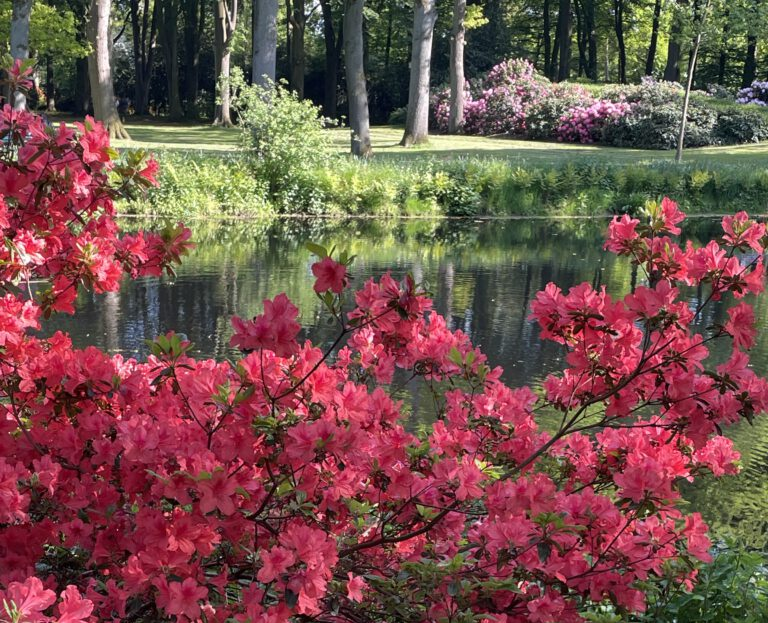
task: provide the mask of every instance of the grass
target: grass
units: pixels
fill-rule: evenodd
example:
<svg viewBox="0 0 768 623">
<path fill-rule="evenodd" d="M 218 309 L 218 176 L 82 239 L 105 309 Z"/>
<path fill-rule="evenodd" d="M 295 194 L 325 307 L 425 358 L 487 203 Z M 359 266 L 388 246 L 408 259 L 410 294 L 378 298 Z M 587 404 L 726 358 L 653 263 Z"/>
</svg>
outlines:
<svg viewBox="0 0 768 623">
<path fill-rule="evenodd" d="M 426 158 L 451 159 L 466 157 L 488 157 L 537 163 L 559 164 L 580 159 L 601 160 L 616 163 L 649 162 L 673 162 L 674 152 L 629 149 L 591 145 L 580 145 L 518 140 L 500 137 L 454 136 L 432 135 L 428 144 L 407 149 L 399 145 L 403 129 L 390 126 L 372 127 L 372 140 L 376 160 L 403 161 Z M 161 121 L 128 121 L 128 129 L 131 135 L 131 141 L 115 141 L 115 146 L 125 148 L 139 147 L 154 150 L 219 152 L 223 153 L 236 151 L 239 140 L 239 130 L 235 128 L 222 128 L 205 125 L 174 124 Z M 763 144 L 722 147 L 711 147 L 686 150 L 684 157 L 685 162 L 701 164 L 741 165 L 768 168 L 768 143 Z M 334 147 L 341 153 L 347 153 L 349 141 L 348 128 L 332 129 Z"/>
</svg>

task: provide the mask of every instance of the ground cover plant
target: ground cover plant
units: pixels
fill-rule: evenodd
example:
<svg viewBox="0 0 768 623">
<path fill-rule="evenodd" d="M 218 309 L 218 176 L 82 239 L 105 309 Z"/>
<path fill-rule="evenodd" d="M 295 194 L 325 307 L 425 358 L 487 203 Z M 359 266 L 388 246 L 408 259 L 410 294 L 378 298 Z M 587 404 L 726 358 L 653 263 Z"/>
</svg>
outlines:
<svg viewBox="0 0 768 623">
<path fill-rule="evenodd" d="M 114 220 L 114 197 L 153 184 L 156 166 L 135 156 L 116 164 L 104 128 L 89 121 L 74 132 L 4 107 L 0 131 L 10 139 L 0 164 L 3 238 L 0 356 L 0 591 L 6 620 L 16 623 L 106 621 L 408 621 L 565 622 L 582 620 L 581 611 L 608 602 L 624 613 L 646 609 L 645 582 L 664 582 L 690 590 L 697 578 L 697 561 L 708 561 L 710 544 L 701 517 L 678 509 L 678 481 L 737 472 L 738 456 L 721 429 L 766 410 L 768 383 L 750 370 L 747 351 L 755 339 L 753 312 L 743 296 L 763 292 L 766 227 L 741 213 L 723 219 L 723 236 L 700 248 L 676 242 L 684 215 L 671 200 L 648 205 L 645 218 L 616 217 L 609 229 L 605 248 L 634 262 L 647 281 L 619 300 L 584 283 L 564 293 L 553 283 L 537 295 L 531 311 L 543 338 L 562 344 L 568 353 L 566 369 L 546 379 L 542 393 L 509 388 L 462 331 L 450 331 L 413 278 L 384 275 L 352 291 L 353 257 L 312 244 L 314 289 L 339 333 L 326 351 L 302 339 L 297 309 L 283 294 L 264 302 L 264 312 L 252 319 L 233 318 L 235 344 L 244 354 L 235 361 L 195 360 L 181 335 L 158 336 L 147 361 L 139 362 L 92 349 L 76 350 L 64 334 L 43 339 L 34 332 L 51 313 L 71 313 L 78 290 L 113 291 L 124 273 L 133 278 L 171 269 L 189 247 L 189 231 L 180 225 L 159 234 L 120 235 Z M 392 396 L 405 383 L 425 383 L 435 394 L 433 424 L 418 436 L 409 427 L 406 407 Z M 690 327 L 710 302 L 724 297 L 738 299 L 724 323 L 698 335 Z M 708 360 L 708 344 L 731 339 L 732 357 L 713 367 Z M 549 433 L 536 424 L 541 410 L 559 413 L 560 424 Z M 708 293 L 694 308 L 680 291 L 690 285 Z"/>
</svg>

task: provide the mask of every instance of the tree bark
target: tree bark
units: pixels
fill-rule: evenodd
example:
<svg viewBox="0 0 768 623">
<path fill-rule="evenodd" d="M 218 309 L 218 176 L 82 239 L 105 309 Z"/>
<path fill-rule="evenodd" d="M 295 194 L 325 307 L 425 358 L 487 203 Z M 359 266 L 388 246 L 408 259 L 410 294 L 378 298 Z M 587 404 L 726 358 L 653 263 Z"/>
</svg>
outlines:
<svg viewBox="0 0 768 623">
<path fill-rule="evenodd" d="M 268 82 L 275 82 L 276 76 L 277 34 L 278 0 L 253 0 L 252 5 L 254 16 L 253 40 L 252 83 L 264 86 Z"/>
<path fill-rule="evenodd" d="M 344 43 L 347 89 L 349 102 L 349 117 L 352 134 L 351 139 L 351 151 L 353 155 L 360 157 L 368 157 L 372 152 L 370 134 L 369 112 L 364 61 L 363 22 L 364 0 L 347 0 L 344 18 Z"/>
<path fill-rule="evenodd" d="M 436 0 L 415 0 L 413 32 L 412 33 L 412 49 L 410 69 L 409 95 L 405 130 L 401 145 L 407 147 L 428 141 L 430 77 L 432 46 L 434 27 L 437 20 L 437 13 Z"/>
<path fill-rule="evenodd" d="M 19 59 L 25 59 L 29 58 L 29 42 L 30 20 L 33 0 L 13 0 L 12 7 L 11 27 L 10 34 L 10 44 L 11 54 L 14 60 Z M 17 110 L 21 110 L 26 109 L 27 105 L 25 93 L 20 92 L 13 93 L 13 107 Z"/>
<path fill-rule="evenodd" d="M 571 0 L 560 0 L 559 5 L 557 32 L 559 45 L 559 53 L 557 79 L 558 82 L 565 81 L 570 78 L 572 31 Z"/>
<path fill-rule="evenodd" d="M 237 24 L 238 0 L 214 0 L 215 4 L 214 19 L 214 26 L 215 70 L 218 99 L 214 121 L 214 125 L 228 127 L 232 126 L 231 113 L 231 95 L 229 82 L 231 59 L 231 48 L 233 37 Z"/>
<path fill-rule="evenodd" d="M 543 11 L 543 35 L 544 57 L 544 74 L 548 76 L 552 75 L 552 52 L 551 29 L 550 0 L 544 0 Z"/>
<path fill-rule="evenodd" d="M 583 0 L 574 0 L 574 11 L 576 18 L 576 36 L 578 56 L 578 78 L 586 74 L 587 66 L 587 40 L 584 22 Z"/>
<path fill-rule="evenodd" d="M 756 52 L 757 50 L 757 35 L 750 34 L 748 37 L 748 43 L 745 58 L 742 76 L 742 87 L 748 87 L 756 80 L 757 58 Z"/>
<path fill-rule="evenodd" d="M 626 47 L 624 36 L 624 0 L 614 0 L 614 27 L 616 35 L 619 55 L 618 56 L 618 66 L 619 82 L 623 84 L 627 84 L 626 62 L 627 64 Z"/>
<path fill-rule="evenodd" d="M 54 70 L 52 57 L 49 54 L 46 58 L 46 112 L 56 112 L 55 98 Z"/>
<path fill-rule="evenodd" d="M 680 40 L 682 33 L 682 28 L 677 16 L 674 16 L 668 45 L 667 60 L 663 76 L 664 81 L 679 82 L 680 78 L 680 68 L 681 46 Z"/>
<path fill-rule="evenodd" d="M 95 119 L 103 123 L 109 133 L 110 138 L 130 139 L 129 135 L 120 119 L 116 106 L 110 59 L 110 22 L 111 0 L 91 0 L 87 27 L 89 39 L 92 48 L 88 60 L 88 64 L 92 97 Z"/>
<path fill-rule="evenodd" d="M 184 13 L 184 48 L 185 70 L 184 90 L 185 110 L 185 118 L 196 121 L 199 117 L 199 112 L 197 104 L 199 81 L 200 44 L 204 28 L 204 20 L 206 13 L 204 0 L 188 0 L 182 4 Z"/>
<path fill-rule="evenodd" d="M 163 37 L 162 46 L 165 64 L 168 94 L 169 112 L 170 119 L 174 121 L 182 119 L 184 115 L 181 103 L 179 79 L 178 46 L 177 31 L 178 27 L 179 9 L 178 0 L 154 0 L 158 3 L 162 3 L 162 27 Z"/>
<path fill-rule="evenodd" d="M 653 16 L 651 37 L 647 56 L 646 60 L 645 73 L 646 76 L 652 76 L 654 70 L 657 51 L 662 5 L 662 0 L 655 0 L 654 11 Z"/>
<path fill-rule="evenodd" d="M 306 65 L 305 38 L 306 19 L 305 8 L 305 0 L 293 0 L 292 5 L 292 11 L 290 17 L 291 28 L 290 47 L 290 86 L 297 94 L 299 98 L 304 98 L 304 85 Z"/>
<path fill-rule="evenodd" d="M 156 1 L 150 13 L 149 0 L 143 0 L 143 5 L 139 5 L 139 0 L 130 0 L 129 8 L 131 20 L 133 40 L 133 54 L 135 78 L 134 107 L 137 114 L 142 115 L 147 114 L 149 99 L 149 88 L 154 66 L 154 56 L 161 2 Z"/>
<path fill-rule="evenodd" d="M 718 62 L 718 73 L 717 84 L 722 85 L 724 84 L 728 58 L 728 51 L 730 27 L 730 10 L 727 6 L 724 11 L 724 16 L 725 22 L 721 41 L 721 45 Z"/>
<path fill-rule="evenodd" d="M 334 118 L 337 116 L 338 59 L 337 39 L 334 26 L 333 17 L 333 12 L 330 0 L 320 0 L 320 4 L 323 17 L 323 21 L 325 56 L 324 91 L 323 113 L 325 117 Z"/>
<path fill-rule="evenodd" d="M 454 0 L 453 22 L 451 42 L 450 79 L 450 100 L 449 133 L 454 134 L 460 132 L 463 125 L 465 102 L 465 87 L 464 54 L 466 28 L 465 23 L 467 0 Z"/>
<path fill-rule="evenodd" d="M 76 87 L 74 112 L 78 115 L 84 115 L 88 113 L 90 104 L 90 85 L 88 65 L 89 65 L 87 57 L 75 60 L 75 83 Z"/>
<path fill-rule="evenodd" d="M 595 0 L 584 0 L 585 26 L 587 41 L 587 75 L 592 81 L 597 81 L 598 77 L 598 66 L 597 49 L 598 45 L 596 27 Z"/>
</svg>

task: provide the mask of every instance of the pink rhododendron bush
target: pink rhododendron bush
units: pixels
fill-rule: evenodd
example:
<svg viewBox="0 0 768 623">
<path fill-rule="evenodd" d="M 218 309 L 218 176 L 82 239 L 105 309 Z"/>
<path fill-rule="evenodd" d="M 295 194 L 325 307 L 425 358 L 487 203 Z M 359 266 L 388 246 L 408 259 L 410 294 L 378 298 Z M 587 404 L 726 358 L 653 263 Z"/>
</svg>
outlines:
<svg viewBox="0 0 768 623">
<path fill-rule="evenodd" d="M 300 622 L 576 622 L 584 605 L 610 601 L 624 611 L 644 610 L 643 583 L 660 579 L 686 587 L 696 580 L 695 561 L 709 560 L 707 530 L 700 516 L 681 512 L 677 484 L 705 473 L 736 473 L 738 456 L 720 430 L 766 409 L 768 385 L 750 370 L 747 352 L 755 337 L 752 309 L 743 296 L 762 291 L 765 228 L 742 213 L 723 219 L 724 236 L 700 249 L 676 242 L 683 215 L 670 200 L 649 207 L 647 219 L 614 218 L 605 248 L 637 264 L 648 283 L 617 299 L 584 283 L 565 293 L 552 283 L 536 297 L 531 313 L 544 339 L 556 341 L 567 351 L 567 369 L 548 378 L 541 392 L 509 388 L 462 332 L 449 330 L 417 283 L 387 274 L 353 289 L 352 259 L 313 245 L 315 289 L 339 335 L 328 352 L 300 339 L 297 308 L 282 294 L 265 303 L 263 315 L 234 321 L 234 342 L 244 353 L 236 361 L 197 360 L 188 355 L 189 344 L 174 334 L 158 337 L 144 363 L 73 346 L 66 335 L 38 336 L 45 314 L 71 311 L 79 290 L 115 291 L 122 276 L 156 275 L 176 262 L 189 246 L 187 230 L 121 236 L 114 220 L 114 197 L 152 181 L 153 167 L 138 160 L 116 166 L 103 128 L 93 123 L 48 129 L 36 118 L 4 108 L 0 130 L 11 142 L 0 163 L 2 248 L 0 332 L 0 620 L 18 623 L 109 621 Z M 423 435 L 412 432 L 418 417 L 396 398 L 405 382 L 428 386 L 439 414 Z M 708 303 L 736 297 L 726 323 L 696 334 L 691 328 Z M 731 340 L 732 356 L 716 367 L 708 365 L 708 347 L 714 340 Z M 691 306 L 681 291 L 691 285 L 707 293 L 700 306 Z"/>
</svg>

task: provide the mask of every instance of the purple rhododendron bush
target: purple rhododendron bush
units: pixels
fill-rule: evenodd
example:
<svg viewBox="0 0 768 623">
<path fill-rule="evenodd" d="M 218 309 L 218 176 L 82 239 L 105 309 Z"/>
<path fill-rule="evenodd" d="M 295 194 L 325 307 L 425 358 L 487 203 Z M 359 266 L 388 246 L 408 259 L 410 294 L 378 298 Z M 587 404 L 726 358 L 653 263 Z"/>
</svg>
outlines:
<svg viewBox="0 0 768 623">
<path fill-rule="evenodd" d="M 743 297 L 762 292 L 765 227 L 742 213 L 723 219 L 723 236 L 699 249 L 676 241 L 683 215 L 671 200 L 649 206 L 643 221 L 625 216 L 611 222 L 605 247 L 637 265 L 647 282 L 620 298 L 583 283 L 566 292 L 550 283 L 531 306 L 543 339 L 556 341 L 568 352 L 566 369 L 547 378 L 541 391 L 509 387 L 462 331 L 451 331 L 413 278 L 384 275 L 353 288 L 352 258 L 315 245 L 314 288 L 339 336 L 327 352 L 302 339 L 297 309 L 283 293 L 264 303 L 264 313 L 252 319 L 233 318 L 234 338 L 243 355 L 234 361 L 196 360 L 178 334 L 158 337 L 146 362 L 73 347 L 67 335 L 39 336 L 38 331 L 48 313 L 71 313 L 77 291 L 116 291 L 123 276 L 156 275 L 178 261 L 190 246 L 187 230 L 179 226 L 160 234 L 121 235 L 115 221 L 114 198 L 152 183 L 155 165 L 135 157 L 116 165 L 103 128 L 89 120 L 74 130 L 45 127 L 37 117 L 4 108 L 0 131 L 10 141 L 0 163 L 0 226 L 3 235 L 0 322 L 0 620 L 16 623 L 145 622 L 423 622 L 576 623 L 582 607 L 610 601 L 626 612 L 645 609 L 644 582 L 660 581 L 689 588 L 696 580 L 696 561 L 709 561 L 707 529 L 700 516 L 681 511 L 678 482 L 737 472 L 738 455 L 721 429 L 766 410 L 768 384 L 750 370 L 747 351 L 755 339 L 753 310 Z M 417 418 L 397 398 L 405 381 L 430 387 L 439 413 L 423 434 L 412 433 Z M 719 299 L 736 299 L 725 323 L 698 334 L 691 329 L 707 305 Z M 709 345 L 718 339 L 732 342 L 732 356 L 715 368 L 708 363 Z M 692 306 L 681 291 L 691 285 L 707 292 L 700 306 Z M 49 284 L 33 290 L 31 280 Z"/>
</svg>

